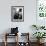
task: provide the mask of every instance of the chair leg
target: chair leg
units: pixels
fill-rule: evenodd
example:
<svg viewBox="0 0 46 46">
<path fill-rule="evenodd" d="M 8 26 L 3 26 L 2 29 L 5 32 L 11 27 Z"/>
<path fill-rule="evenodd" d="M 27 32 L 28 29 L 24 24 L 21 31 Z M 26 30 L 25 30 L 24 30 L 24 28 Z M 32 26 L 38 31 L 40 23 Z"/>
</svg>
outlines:
<svg viewBox="0 0 46 46">
<path fill-rule="evenodd" d="M 5 40 L 5 46 L 7 46 L 7 42 Z"/>
<path fill-rule="evenodd" d="M 5 46 L 7 46 L 7 32 L 5 35 L 5 40 L 4 43 L 5 41 Z"/>
</svg>

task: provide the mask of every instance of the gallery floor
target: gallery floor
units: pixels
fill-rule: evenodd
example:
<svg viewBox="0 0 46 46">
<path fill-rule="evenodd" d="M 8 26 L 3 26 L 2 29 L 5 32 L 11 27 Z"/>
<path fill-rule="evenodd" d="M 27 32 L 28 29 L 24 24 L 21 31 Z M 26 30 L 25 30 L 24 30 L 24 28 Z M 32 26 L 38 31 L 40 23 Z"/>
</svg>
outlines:
<svg viewBox="0 0 46 46">
<path fill-rule="evenodd" d="M 16 46 L 15 43 L 16 42 L 10 42 L 10 44 L 9 42 L 7 46 Z M 33 42 L 32 43 L 31 41 L 30 46 L 37 46 L 37 43 Z M 4 45 L 3 41 L 2 44 L 0 41 L 0 46 L 4 46 Z M 46 43 L 42 44 L 44 45 L 39 45 L 42 46 L 46 46 Z M 26 45 L 22 45 L 20 46 L 24 46 Z"/>
</svg>

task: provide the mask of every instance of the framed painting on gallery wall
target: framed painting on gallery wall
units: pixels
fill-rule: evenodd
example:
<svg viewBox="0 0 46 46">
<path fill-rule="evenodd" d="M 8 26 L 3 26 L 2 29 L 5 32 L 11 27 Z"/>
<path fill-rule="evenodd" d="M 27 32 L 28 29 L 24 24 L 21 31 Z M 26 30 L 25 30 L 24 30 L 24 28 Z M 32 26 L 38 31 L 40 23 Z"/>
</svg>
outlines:
<svg viewBox="0 0 46 46">
<path fill-rule="evenodd" d="M 24 20 L 24 6 L 11 6 L 11 21 L 14 22 L 23 22 Z"/>
<path fill-rule="evenodd" d="M 42 18 L 46 17 L 46 1 L 44 0 L 38 0 L 37 3 L 37 9 L 39 17 L 44 17 Z"/>
<path fill-rule="evenodd" d="M 36 18 L 37 16 L 36 20 L 36 23 L 40 25 L 45 25 L 46 21 L 46 0 L 37 0 L 37 5 L 36 3 L 37 7 L 36 5 L 37 9 L 37 13 Z"/>
</svg>

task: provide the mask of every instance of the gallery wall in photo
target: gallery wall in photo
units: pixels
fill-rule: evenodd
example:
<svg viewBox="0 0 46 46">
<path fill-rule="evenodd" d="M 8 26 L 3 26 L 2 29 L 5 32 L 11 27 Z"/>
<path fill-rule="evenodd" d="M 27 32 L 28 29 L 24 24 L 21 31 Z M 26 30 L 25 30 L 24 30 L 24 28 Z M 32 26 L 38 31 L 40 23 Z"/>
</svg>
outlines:
<svg viewBox="0 0 46 46">
<path fill-rule="evenodd" d="M 11 21 L 14 22 L 24 22 L 24 6 L 11 6 Z"/>
</svg>

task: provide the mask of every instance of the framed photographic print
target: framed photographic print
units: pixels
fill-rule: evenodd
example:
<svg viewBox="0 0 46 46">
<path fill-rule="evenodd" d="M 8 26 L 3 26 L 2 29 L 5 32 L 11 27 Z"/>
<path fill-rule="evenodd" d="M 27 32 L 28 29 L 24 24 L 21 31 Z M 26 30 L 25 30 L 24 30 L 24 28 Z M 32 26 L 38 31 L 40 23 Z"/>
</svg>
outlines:
<svg viewBox="0 0 46 46">
<path fill-rule="evenodd" d="M 14 22 L 23 22 L 24 20 L 24 6 L 11 6 L 11 21 Z"/>
</svg>

